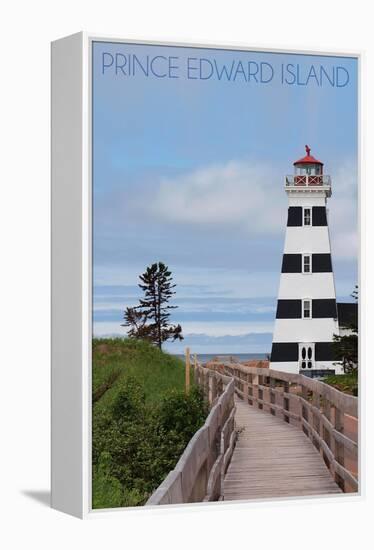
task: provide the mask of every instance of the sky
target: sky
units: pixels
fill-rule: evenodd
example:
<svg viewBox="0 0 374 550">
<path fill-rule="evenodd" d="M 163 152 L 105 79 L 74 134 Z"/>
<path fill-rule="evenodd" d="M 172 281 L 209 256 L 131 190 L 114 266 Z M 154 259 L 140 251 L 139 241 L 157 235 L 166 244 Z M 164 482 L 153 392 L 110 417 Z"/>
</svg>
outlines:
<svg viewBox="0 0 374 550">
<path fill-rule="evenodd" d="M 305 155 L 304 144 L 311 146 L 313 155 L 325 163 L 324 172 L 331 175 L 333 195 L 328 203 L 333 265 L 338 301 L 351 301 L 350 295 L 357 281 L 357 60 L 350 58 L 115 43 L 95 42 L 93 49 L 93 209 L 94 336 L 126 335 L 121 325 L 125 308 L 136 304 L 139 298 L 138 277 L 151 262 L 162 261 L 168 265 L 177 284 L 171 321 L 182 325 L 185 341 L 166 344 L 167 351 L 180 354 L 187 345 L 196 353 L 270 353 L 287 217 L 287 198 L 284 188 L 284 175 L 293 173 L 293 161 Z"/>
</svg>

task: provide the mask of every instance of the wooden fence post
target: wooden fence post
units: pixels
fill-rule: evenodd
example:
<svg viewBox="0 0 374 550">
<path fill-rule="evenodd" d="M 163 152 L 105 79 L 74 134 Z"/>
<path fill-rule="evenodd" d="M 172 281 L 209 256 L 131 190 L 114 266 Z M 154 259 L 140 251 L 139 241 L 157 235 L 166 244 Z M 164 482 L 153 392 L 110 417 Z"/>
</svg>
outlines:
<svg viewBox="0 0 374 550">
<path fill-rule="evenodd" d="M 340 433 L 344 433 L 344 416 L 339 409 L 335 406 L 334 413 L 334 425 L 336 430 Z M 334 436 L 334 452 L 336 461 L 342 466 L 344 466 L 344 445 L 337 441 Z M 335 480 L 345 493 L 346 491 L 345 480 L 339 476 L 336 472 L 334 472 L 335 476 Z"/>
<path fill-rule="evenodd" d="M 185 352 L 186 356 L 185 363 L 185 388 L 186 394 L 188 394 L 190 390 L 190 351 L 188 347 L 187 347 Z"/>
</svg>

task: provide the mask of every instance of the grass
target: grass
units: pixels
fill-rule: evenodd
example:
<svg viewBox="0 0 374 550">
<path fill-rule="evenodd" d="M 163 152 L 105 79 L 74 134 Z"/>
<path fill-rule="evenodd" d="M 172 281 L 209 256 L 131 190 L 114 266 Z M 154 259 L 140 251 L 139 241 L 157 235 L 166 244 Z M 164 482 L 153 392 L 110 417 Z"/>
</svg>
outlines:
<svg viewBox="0 0 374 550">
<path fill-rule="evenodd" d="M 165 352 L 144 341 L 117 339 L 93 340 L 93 386 L 92 390 L 93 416 L 93 444 L 92 463 L 93 469 L 92 502 L 93 508 L 105 508 L 143 505 L 154 490 L 174 467 L 187 444 L 198 428 L 204 423 L 208 409 L 201 390 L 193 384 L 188 395 L 184 392 L 185 372 L 184 361 Z"/>
<path fill-rule="evenodd" d="M 357 396 L 358 394 L 358 382 L 357 373 L 352 373 L 348 374 L 338 375 L 333 375 L 323 378 L 323 382 L 334 387 L 335 388 L 347 394 Z"/>
<path fill-rule="evenodd" d="M 166 392 L 173 389 L 184 390 L 184 364 L 182 360 L 164 352 L 144 341 L 117 338 L 115 339 L 93 339 L 93 399 L 95 408 L 109 407 L 115 398 L 122 383 L 128 378 L 135 379 L 142 387 L 148 404 L 157 404 Z"/>
</svg>

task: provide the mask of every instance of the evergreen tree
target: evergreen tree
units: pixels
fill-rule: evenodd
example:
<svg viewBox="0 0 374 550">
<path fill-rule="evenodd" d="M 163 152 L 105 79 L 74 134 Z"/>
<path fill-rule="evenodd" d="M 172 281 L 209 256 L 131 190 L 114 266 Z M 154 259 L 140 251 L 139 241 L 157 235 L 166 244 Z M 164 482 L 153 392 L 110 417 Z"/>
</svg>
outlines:
<svg viewBox="0 0 374 550">
<path fill-rule="evenodd" d="M 124 317 L 125 323 L 120 326 L 129 327 L 128 336 L 131 338 L 143 339 L 152 340 L 152 337 L 150 328 L 147 324 L 147 317 L 140 311 L 139 311 L 134 307 L 127 307 L 124 313 Z"/>
<path fill-rule="evenodd" d="M 147 268 L 145 272 L 139 277 L 141 282 L 138 286 L 144 292 L 144 297 L 140 299 L 139 305 L 132 308 L 127 308 L 124 315 L 126 322 L 123 326 L 131 327 L 128 333 L 129 337 L 147 339 L 151 341 L 161 349 L 162 343 L 170 339 L 175 340 L 183 340 L 181 325 L 173 325 L 169 323 L 170 310 L 179 307 L 169 305 L 169 301 L 175 293 L 174 289 L 176 286 L 173 282 L 172 275 L 167 266 L 161 262 L 153 264 Z"/>
<path fill-rule="evenodd" d="M 333 345 L 335 354 L 343 368 L 345 373 L 357 373 L 358 359 L 358 326 L 356 321 L 352 320 L 351 324 L 347 328 L 351 329 L 351 333 L 343 336 L 337 335 L 334 334 L 333 341 Z M 358 302 L 358 286 L 356 285 L 354 290 L 351 295 Z"/>
</svg>

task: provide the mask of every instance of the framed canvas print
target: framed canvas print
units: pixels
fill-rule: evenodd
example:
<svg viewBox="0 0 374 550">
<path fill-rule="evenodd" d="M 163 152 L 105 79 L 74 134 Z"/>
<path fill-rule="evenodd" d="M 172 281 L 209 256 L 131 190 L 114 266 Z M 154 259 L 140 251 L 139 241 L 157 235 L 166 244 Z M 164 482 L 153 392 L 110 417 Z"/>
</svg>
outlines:
<svg viewBox="0 0 374 550">
<path fill-rule="evenodd" d="M 102 512 L 198 503 L 202 506 L 249 501 L 324 497 L 341 498 L 360 493 L 360 385 L 362 365 L 359 356 L 359 124 L 360 55 L 353 53 L 283 51 L 234 46 L 161 43 L 107 38 L 80 33 L 52 43 L 52 507 L 83 518 Z"/>
</svg>

